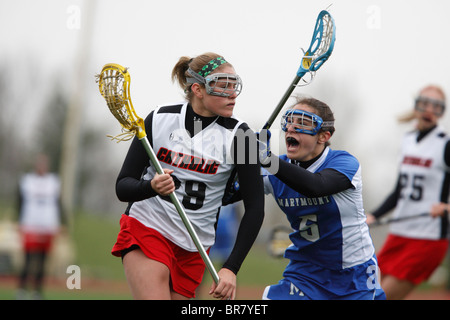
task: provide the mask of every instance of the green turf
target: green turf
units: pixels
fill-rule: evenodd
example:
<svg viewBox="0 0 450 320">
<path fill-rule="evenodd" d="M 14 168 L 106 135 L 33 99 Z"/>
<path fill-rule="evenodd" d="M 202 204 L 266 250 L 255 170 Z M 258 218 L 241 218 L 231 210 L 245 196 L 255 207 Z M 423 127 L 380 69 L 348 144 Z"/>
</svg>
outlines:
<svg viewBox="0 0 450 320">
<path fill-rule="evenodd" d="M 132 298 L 129 292 L 118 293 L 113 293 L 93 291 L 88 289 L 74 290 L 70 290 L 62 288 L 46 287 L 43 293 L 43 300 L 128 300 Z M 16 300 L 16 289 L 10 288 L 5 288 L 0 286 L 0 300 Z M 33 300 L 30 293 L 24 300 Z"/>
<path fill-rule="evenodd" d="M 110 253 L 111 248 L 115 241 L 119 227 L 119 218 L 113 219 L 98 215 L 79 212 L 75 215 L 72 235 L 75 249 L 75 259 L 72 263 L 78 265 L 81 271 L 81 289 L 69 290 L 66 286 L 66 280 L 69 275 L 64 274 L 45 287 L 44 298 L 50 300 L 101 300 L 132 299 L 126 283 L 120 258 L 113 257 Z M 261 289 L 270 284 L 275 284 L 281 279 L 283 271 L 287 263 L 286 259 L 276 259 L 268 255 L 263 244 L 259 241 L 251 250 L 238 275 L 238 287 L 253 287 Z M 13 275 L 0 275 L 0 300 L 6 300 L 15 299 L 16 291 L 16 281 Z M 210 275 L 206 272 L 202 286 L 209 288 L 212 281 Z M 426 290 L 426 283 L 417 290 Z M 221 266 L 215 263 L 217 271 Z M 259 299 L 259 296 L 255 295 L 254 299 Z M 0 220 L 3 215 L 0 211 Z"/>
<path fill-rule="evenodd" d="M 61 299 L 65 300 L 80 299 L 130 299 L 131 296 L 126 284 L 121 259 L 112 256 L 110 252 L 119 231 L 119 217 L 116 219 L 106 218 L 100 215 L 90 214 L 83 212 L 78 212 L 75 216 L 72 231 L 73 243 L 75 250 L 75 259 L 72 263 L 78 265 L 81 271 L 81 290 L 74 289 L 70 290 L 65 286 L 66 275 L 46 287 L 44 294 L 44 299 Z M 276 259 L 269 256 L 266 252 L 262 244 L 253 246 L 238 275 L 238 286 L 263 286 L 275 283 L 280 279 L 283 270 L 287 263 L 286 259 Z M 16 290 L 14 284 L 2 285 L 0 278 L 0 299 L 14 299 Z M 209 274 L 205 274 L 204 285 L 209 287 L 211 283 L 211 278 Z M 104 283 L 109 281 L 120 286 L 104 287 Z M 217 271 L 220 266 L 216 262 Z"/>
<path fill-rule="evenodd" d="M 111 248 L 115 241 L 119 229 L 118 222 L 107 220 L 104 218 L 86 214 L 80 214 L 76 217 L 74 232 L 74 240 L 76 247 L 77 264 L 82 269 L 85 276 L 97 278 L 119 280 L 124 279 L 122 264 L 119 258 L 113 257 L 110 253 Z M 281 274 L 287 263 L 287 259 L 276 259 L 271 257 L 267 254 L 263 245 L 257 244 L 252 248 L 239 273 L 239 280 L 241 284 L 250 285 L 258 285 L 277 282 L 280 280 Z M 216 263 L 216 270 L 221 266 Z"/>
<path fill-rule="evenodd" d="M 76 252 L 76 259 L 75 264 L 81 267 L 84 277 L 119 280 L 124 278 L 121 259 L 111 255 L 111 249 L 115 242 L 119 228 L 119 217 L 116 222 L 112 219 L 85 213 L 78 213 L 74 219 L 73 236 L 73 240 Z"/>
</svg>

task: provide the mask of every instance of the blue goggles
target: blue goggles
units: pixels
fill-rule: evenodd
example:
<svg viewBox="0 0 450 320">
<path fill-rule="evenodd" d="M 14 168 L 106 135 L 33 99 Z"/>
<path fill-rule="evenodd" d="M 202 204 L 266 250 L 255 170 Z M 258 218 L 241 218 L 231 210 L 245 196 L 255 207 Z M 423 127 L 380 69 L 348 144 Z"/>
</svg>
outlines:
<svg viewBox="0 0 450 320">
<path fill-rule="evenodd" d="M 282 116 L 281 121 L 281 126 L 282 130 L 286 132 L 288 129 L 288 127 L 292 125 L 297 133 L 303 133 L 315 136 L 320 130 L 324 126 L 333 126 L 335 122 L 331 121 L 324 122 L 322 118 L 318 115 L 302 110 L 292 109 L 286 111 L 286 113 Z"/>
</svg>

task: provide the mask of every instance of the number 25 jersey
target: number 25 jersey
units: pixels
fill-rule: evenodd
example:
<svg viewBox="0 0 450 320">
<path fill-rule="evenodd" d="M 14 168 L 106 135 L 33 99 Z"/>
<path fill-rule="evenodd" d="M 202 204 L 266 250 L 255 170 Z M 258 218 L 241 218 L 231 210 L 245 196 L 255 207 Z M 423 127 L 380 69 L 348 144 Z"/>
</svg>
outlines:
<svg viewBox="0 0 450 320">
<path fill-rule="evenodd" d="M 396 207 L 393 213 L 393 218 L 399 218 L 407 216 L 412 216 L 430 212 L 432 205 L 442 202 L 448 203 L 449 193 L 450 169 L 445 163 L 444 154 L 446 145 L 448 141 L 448 136 L 444 133 L 443 128 L 438 126 L 430 132 L 423 138 L 417 141 L 418 131 L 414 131 L 406 134 L 403 140 L 399 162 L 399 193 Z M 438 218 L 433 218 L 430 216 L 424 216 L 391 224 L 390 231 L 392 234 L 419 239 L 426 239 L 435 240 L 447 237 L 448 221 L 448 217 Z"/>
</svg>

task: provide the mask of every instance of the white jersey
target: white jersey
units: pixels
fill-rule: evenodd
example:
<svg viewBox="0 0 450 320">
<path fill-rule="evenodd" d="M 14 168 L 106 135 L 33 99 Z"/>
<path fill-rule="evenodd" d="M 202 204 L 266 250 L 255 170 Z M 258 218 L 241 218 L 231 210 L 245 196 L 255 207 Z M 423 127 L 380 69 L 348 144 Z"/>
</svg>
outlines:
<svg viewBox="0 0 450 320">
<path fill-rule="evenodd" d="M 175 194 L 181 203 L 198 236 L 201 243 L 207 248 L 213 245 L 215 240 L 215 226 L 227 183 L 234 167 L 230 155 L 233 139 L 239 126 L 242 122 L 233 117 L 229 118 L 219 117 L 205 129 L 201 130 L 192 137 L 185 128 L 185 123 L 187 103 L 158 107 L 153 114 L 151 141 L 153 149 L 163 168 L 175 170 L 172 175 L 177 188 Z M 147 227 L 155 229 L 168 239 L 184 249 L 190 251 L 197 251 L 194 243 L 169 197 L 162 197 L 158 195 L 132 204 L 128 211 L 129 216 L 135 218 Z M 150 164 L 143 178 L 150 181 L 155 174 L 155 170 Z"/>
<path fill-rule="evenodd" d="M 441 202 L 448 202 L 449 193 L 448 176 L 450 173 L 450 169 L 446 164 L 444 158 L 445 147 L 448 141 L 448 137 L 441 127 L 436 127 L 422 139 L 417 143 L 418 132 L 416 131 L 406 134 L 404 138 L 401 151 L 399 176 L 400 192 L 395 210 L 393 214 L 393 218 L 398 218 L 417 215 L 424 213 L 429 213 L 432 205 Z M 443 223 L 443 219 L 429 216 L 425 216 L 391 224 L 390 230 L 392 234 L 413 238 L 436 240 L 447 236 L 446 223 Z"/>
<path fill-rule="evenodd" d="M 21 198 L 20 221 L 21 228 L 26 231 L 40 233 L 53 233 L 57 231 L 60 225 L 60 209 L 59 205 L 60 189 L 60 183 L 58 177 L 53 174 L 40 175 L 33 173 L 25 174 L 20 183 L 20 194 Z"/>
</svg>

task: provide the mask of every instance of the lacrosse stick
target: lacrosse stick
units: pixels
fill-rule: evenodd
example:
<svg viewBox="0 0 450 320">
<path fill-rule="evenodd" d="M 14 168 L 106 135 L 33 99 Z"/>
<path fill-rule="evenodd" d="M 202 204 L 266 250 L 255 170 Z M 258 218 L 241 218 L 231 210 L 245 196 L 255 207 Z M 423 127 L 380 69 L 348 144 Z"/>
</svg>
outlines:
<svg viewBox="0 0 450 320">
<path fill-rule="evenodd" d="M 280 258 L 284 256 L 285 251 L 292 243 L 289 236 L 293 231 L 292 229 L 286 226 L 281 226 L 281 225 L 273 228 L 270 235 L 269 241 L 267 246 L 267 250 L 270 255 L 276 258 Z"/>
<path fill-rule="evenodd" d="M 394 218 L 385 219 L 377 221 L 372 224 L 371 223 L 371 227 L 375 227 L 392 223 L 400 222 L 402 221 L 414 219 L 422 217 L 430 216 L 430 214 L 428 213 L 421 213 L 421 214 L 405 216 L 404 217 Z"/>
<path fill-rule="evenodd" d="M 163 170 L 147 138 L 143 119 L 138 116 L 135 111 L 130 96 L 130 75 L 127 69 L 117 64 L 106 64 L 97 78 L 100 92 L 105 99 L 110 111 L 120 123 L 124 131 L 121 135 L 114 137 L 120 141 L 130 139 L 136 135 L 141 142 L 149 156 L 152 165 L 158 174 L 164 174 Z M 199 239 L 195 231 L 175 193 L 171 193 L 169 196 L 188 231 L 206 266 L 216 284 L 219 282 L 219 277 L 213 265 Z M 126 137 L 119 139 L 120 136 Z"/>
<path fill-rule="evenodd" d="M 309 73 L 311 77 L 310 82 L 305 82 L 305 86 L 313 80 L 315 73 L 327 60 L 333 51 L 336 34 L 334 20 L 328 11 L 324 10 L 319 13 L 316 23 L 311 43 L 309 49 L 304 54 L 299 68 L 295 77 L 268 120 L 262 129 L 269 129 L 280 111 L 283 107 L 293 91 L 305 74 Z"/>
</svg>

